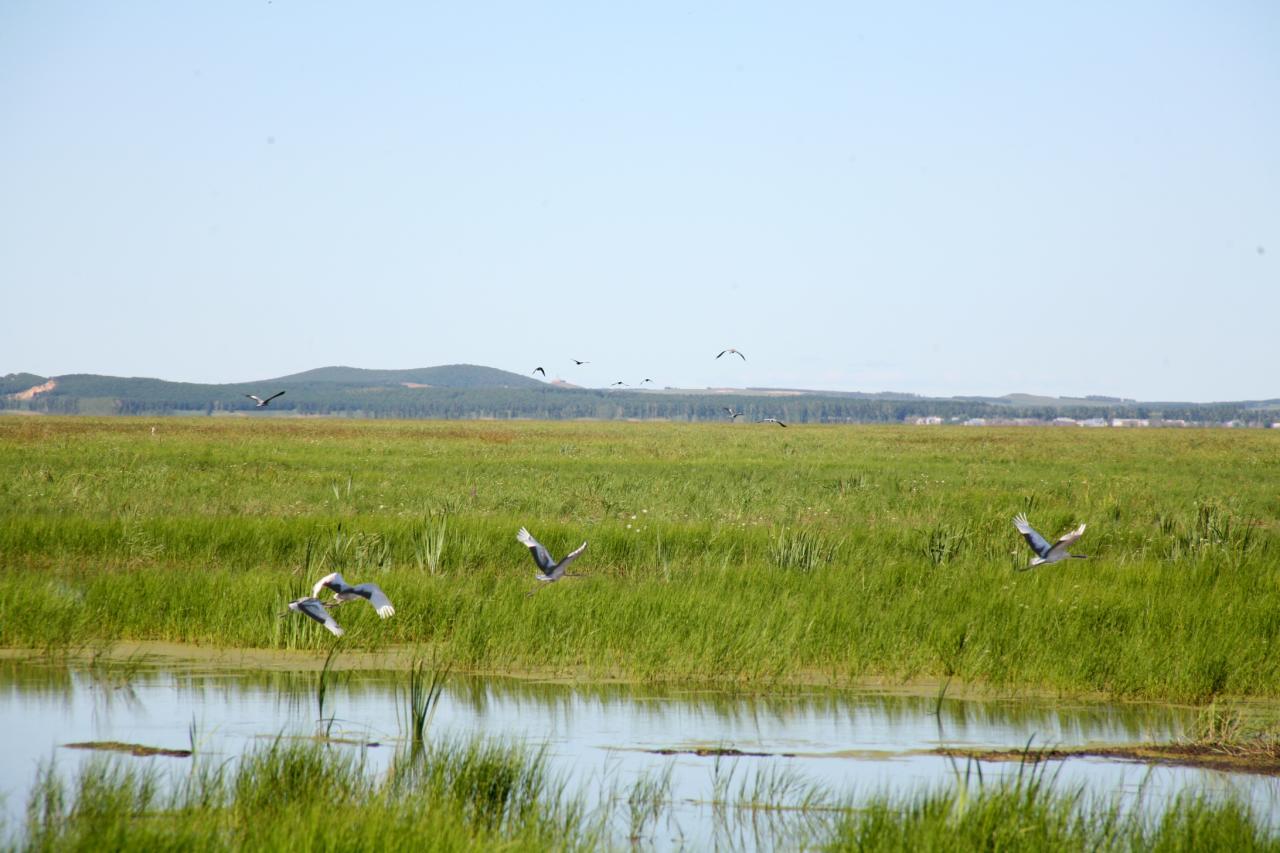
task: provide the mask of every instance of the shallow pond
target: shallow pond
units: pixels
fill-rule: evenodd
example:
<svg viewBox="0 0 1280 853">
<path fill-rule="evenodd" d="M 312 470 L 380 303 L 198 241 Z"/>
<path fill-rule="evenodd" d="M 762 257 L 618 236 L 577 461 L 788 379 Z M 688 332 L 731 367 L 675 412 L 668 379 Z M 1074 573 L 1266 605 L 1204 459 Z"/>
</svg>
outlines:
<svg viewBox="0 0 1280 853">
<path fill-rule="evenodd" d="M 642 829 L 644 840 L 659 848 L 724 846 L 773 847 L 804 819 L 801 811 L 734 808 L 734 803 L 768 801 L 785 806 L 815 785 L 835 798 L 856 799 L 883 792 L 907 794 L 950 784 L 967 766 L 928 752 L 940 746 L 1008 748 L 1128 744 L 1176 739 L 1194 721 L 1194 710 L 1163 706 L 1051 701 L 944 700 L 938 714 L 936 698 L 869 690 L 809 690 L 762 696 L 616 685 L 545 683 L 507 678 L 450 676 L 430 724 L 429 736 L 495 737 L 547 748 L 552 768 L 593 801 L 612 796 L 624 799 L 638 778 L 669 780 L 665 814 Z M 115 741 L 175 749 L 195 748 L 199 754 L 228 760 L 274 736 L 312 736 L 320 727 L 315 672 L 240 670 L 196 660 L 137 658 L 125 664 L 0 660 L 0 721 L 8 738 L 0 778 L 5 831 L 19 829 L 28 793 L 40 763 L 53 759 L 64 773 L 95 753 L 64 748 L 78 741 Z M 1119 797 L 1156 811 L 1179 791 L 1240 795 L 1266 814 L 1275 814 L 1280 784 L 1271 778 L 1192 768 L 1150 766 L 1112 759 L 1078 758 L 1047 765 L 1061 787 L 1081 786 L 1101 797 Z M 351 740 L 333 748 L 362 750 L 373 771 L 387 764 L 407 730 L 405 673 L 344 671 L 331 674 L 323 710 L 329 736 Z M 974 764 L 986 779 L 1019 772 L 1017 764 Z M 185 763 L 187 758 L 121 756 L 122 761 Z M 619 844 L 635 829 L 619 825 Z M 743 755 L 697 753 L 736 750 Z"/>
</svg>

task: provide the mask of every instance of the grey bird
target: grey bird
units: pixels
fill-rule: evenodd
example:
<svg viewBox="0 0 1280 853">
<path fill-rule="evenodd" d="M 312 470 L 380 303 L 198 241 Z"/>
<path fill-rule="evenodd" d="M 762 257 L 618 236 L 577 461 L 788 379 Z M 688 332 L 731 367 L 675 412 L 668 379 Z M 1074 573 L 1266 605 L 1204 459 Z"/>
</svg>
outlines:
<svg viewBox="0 0 1280 853">
<path fill-rule="evenodd" d="M 271 401 L 285 394 L 285 391 L 281 391 L 264 399 L 252 394 L 245 394 L 244 396 L 253 400 L 254 400 L 257 408 L 267 407 Z"/>
<path fill-rule="evenodd" d="M 548 582 L 553 582 L 562 578 L 568 565 L 581 555 L 587 546 L 586 542 L 557 562 L 542 544 L 535 539 L 523 526 L 517 533 L 517 540 L 529 548 L 538 569 L 536 576 L 539 581 Z"/>
<path fill-rule="evenodd" d="M 325 604 L 315 597 L 305 597 L 293 601 L 288 604 L 289 611 L 300 613 L 319 623 L 336 636 L 341 637 L 345 633 L 330 613 Z"/>
<path fill-rule="evenodd" d="M 737 417 L 742 417 L 744 413 L 737 411 L 731 407 L 722 407 L 725 412 L 730 416 L 731 420 L 736 420 Z"/>
<path fill-rule="evenodd" d="M 1031 527 L 1024 512 L 1013 518 L 1014 527 L 1021 533 L 1031 549 L 1037 555 L 1026 568 L 1031 568 L 1039 565 L 1055 563 L 1067 558 L 1085 559 L 1086 555 L 1069 554 L 1067 549 L 1081 538 L 1087 526 L 1083 523 L 1077 528 L 1065 534 L 1051 545 L 1041 534 Z"/>
<path fill-rule="evenodd" d="M 744 354 L 734 348 L 731 347 L 721 351 L 716 357 L 718 359 L 727 353 L 736 354 L 745 361 L 746 359 Z"/>
<path fill-rule="evenodd" d="M 758 422 L 765 423 L 775 423 L 781 427 L 786 428 L 787 424 L 776 418 L 763 418 Z"/>
<path fill-rule="evenodd" d="M 331 607 L 361 598 L 368 601 L 383 620 L 395 614 L 395 610 L 387 596 L 376 583 L 364 583 L 352 586 L 347 584 L 340 573 L 332 573 L 317 581 L 313 588 L 313 595 L 318 597 L 325 588 L 330 589 L 334 594 L 333 598 L 324 606 Z"/>
</svg>

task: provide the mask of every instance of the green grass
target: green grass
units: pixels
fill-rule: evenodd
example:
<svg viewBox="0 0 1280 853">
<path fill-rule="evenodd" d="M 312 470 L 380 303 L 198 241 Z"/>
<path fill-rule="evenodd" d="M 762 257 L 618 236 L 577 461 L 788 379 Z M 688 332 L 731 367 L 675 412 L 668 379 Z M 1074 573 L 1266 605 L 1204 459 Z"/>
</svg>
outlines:
<svg viewBox="0 0 1280 853">
<path fill-rule="evenodd" d="M 1181 851 L 1280 851 L 1280 839 L 1261 816 L 1239 801 L 1182 796 L 1156 819 L 1148 818 L 1141 809 L 1127 811 L 1115 802 L 1086 801 L 1081 793 L 1057 791 L 1036 773 L 971 794 L 943 790 L 895 798 L 882 798 L 857 811 L 846 814 L 822 849 L 833 851 L 940 851 L 963 850 L 1051 851 Z"/>
<path fill-rule="evenodd" d="M 459 670 L 556 670 L 585 675 L 733 683 L 759 688 L 812 679 L 839 685 L 862 677 L 945 678 L 1007 690 L 1039 689 L 1202 702 L 1216 696 L 1280 697 L 1280 608 L 1280 433 L 1265 431 L 797 427 L 784 432 L 740 424 L 132 420 L 0 419 L 0 646 L 67 649 L 126 639 L 327 651 L 335 639 L 302 617 L 279 619 L 287 603 L 328 570 L 383 585 L 398 609 L 385 623 L 359 602 L 338 609 L 346 649 L 417 645 Z M 1090 525 L 1077 550 L 1091 558 L 1019 573 L 1031 556 L 1009 522 L 1021 510 L 1050 538 L 1082 521 Z M 568 578 L 531 596 L 534 566 L 513 535 L 524 524 L 559 557 L 586 538 L 591 544 Z"/>
<path fill-rule="evenodd" d="M 126 759 L 94 759 L 69 778 L 43 766 L 28 800 L 26 825 L 9 837 L 7 846 L 26 851 L 168 849 L 198 850 L 594 850 L 655 843 L 674 806 L 670 771 L 647 775 L 588 809 L 588 798 L 548 775 L 544 753 L 473 741 L 448 741 L 400 753 L 388 771 L 375 773 L 364 766 L 358 753 L 314 743 L 274 742 L 246 754 L 231 770 L 224 761 L 200 761 L 166 777 L 153 763 Z M 1237 798 L 1183 797 L 1154 813 L 1110 799 L 1088 799 L 1080 790 L 1058 789 L 1043 771 L 1024 767 L 1014 778 L 995 783 L 958 779 L 954 784 L 896 796 L 880 795 L 859 807 L 784 770 L 764 771 L 737 783 L 719 773 L 708 808 L 718 846 L 739 847 L 754 839 L 754 847 L 843 851 L 955 850 L 1070 851 L 1247 851 L 1280 849 L 1280 837 L 1266 819 Z"/>
<path fill-rule="evenodd" d="M 355 754 L 317 744 L 276 742 L 243 756 L 233 771 L 221 762 L 200 763 L 178 779 L 166 779 L 156 766 L 106 759 L 90 761 L 69 782 L 50 765 L 42 768 L 28 802 L 26 824 L 16 846 L 29 851 L 155 849 L 220 850 L 503 850 L 597 849 L 600 826 L 587 820 L 580 802 L 564 796 L 563 785 L 549 776 L 544 758 L 515 747 L 466 741 L 432 744 L 427 750 L 401 756 L 386 775 L 369 773 Z"/>
</svg>

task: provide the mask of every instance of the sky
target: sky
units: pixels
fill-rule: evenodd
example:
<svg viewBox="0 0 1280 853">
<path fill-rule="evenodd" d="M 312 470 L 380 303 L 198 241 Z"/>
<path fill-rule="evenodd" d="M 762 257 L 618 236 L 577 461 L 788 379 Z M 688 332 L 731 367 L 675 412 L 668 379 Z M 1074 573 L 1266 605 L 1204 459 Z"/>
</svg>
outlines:
<svg viewBox="0 0 1280 853">
<path fill-rule="evenodd" d="M 202 3 L 9 0 L 0 5 L 0 373 L 96 373 L 203 382 L 251 381 L 328 365 L 397 369 L 467 362 L 596 386 L 653 379 L 660 387 L 790 387 L 947 395 L 1027 393 L 1196 401 L 1280 398 L 1280 3 L 1259 2 L 901 3 L 338 3 L 267 0 Z M 714 357 L 728 346 L 747 358 Z"/>
</svg>

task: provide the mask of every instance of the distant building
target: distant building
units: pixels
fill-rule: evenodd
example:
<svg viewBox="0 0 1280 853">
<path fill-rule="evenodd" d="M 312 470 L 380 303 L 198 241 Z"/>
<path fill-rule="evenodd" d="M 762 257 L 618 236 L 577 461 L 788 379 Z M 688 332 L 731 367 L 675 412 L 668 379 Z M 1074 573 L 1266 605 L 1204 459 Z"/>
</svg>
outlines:
<svg viewBox="0 0 1280 853">
<path fill-rule="evenodd" d="M 1129 418 L 1116 418 L 1111 421 L 1111 427 L 1149 427 L 1151 422 L 1147 419 Z"/>
<path fill-rule="evenodd" d="M 1093 428 L 1100 427 L 1104 427 L 1108 426 L 1108 421 L 1104 418 L 1099 417 L 1095 418 L 1091 418 L 1080 421 L 1080 426 Z"/>
<path fill-rule="evenodd" d="M 971 418 L 963 422 L 965 426 L 985 426 L 987 423 L 986 419 L 982 418 Z"/>
<path fill-rule="evenodd" d="M 1058 417 L 1053 419 L 1054 420 L 1050 423 L 1055 426 L 1079 426 L 1081 425 L 1079 421 L 1075 419 L 1067 417 Z"/>
<path fill-rule="evenodd" d="M 921 416 L 914 419 L 914 423 L 918 425 L 938 425 L 943 423 L 943 419 L 939 416 Z"/>
</svg>

